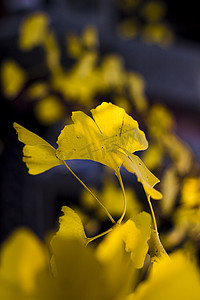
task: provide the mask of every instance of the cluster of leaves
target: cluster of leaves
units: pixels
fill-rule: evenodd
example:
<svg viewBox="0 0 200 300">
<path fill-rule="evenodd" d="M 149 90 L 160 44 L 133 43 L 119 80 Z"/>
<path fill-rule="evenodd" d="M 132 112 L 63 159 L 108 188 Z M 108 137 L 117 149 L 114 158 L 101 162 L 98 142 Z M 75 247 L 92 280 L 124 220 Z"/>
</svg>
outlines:
<svg viewBox="0 0 200 300">
<path fill-rule="evenodd" d="M 134 72 L 125 70 L 122 59 L 117 54 L 107 54 L 102 57 L 98 50 L 98 35 L 96 29 L 89 25 L 83 32 L 81 37 L 73 33 L 67 33 L 66 38 L 66 57 L 72 59 L 70 64 L 66 69 L 61 62 L 61 58 L 64 54 L 59 45 L 55 32 L 51 27 L 48 15 L 40 12 L 32 14 L 23 20 L 19 29 L 18 44 L 19 49 L 25 53 L 28 53 L 36 47 L 43 48 L 43 62 L 46 62 L 48 72 L 48 76 L 41 81 L 41 66 L 38 66 L 38 78 L 36 78 L 36 66 L 34 66 L 34 75 L 31 67 L 25 71 L 20 64 L 11 58 L 6 59 L 1 66 L 1 79 L 4 96 L 10 100 L 15 99 L 20 94 L 22 99 L 27 99 L 33 103 L 35 115 L 39 122 L 47 126 L 65 117 L 69 106 L 75 107 L 79 106 L 83 109 L 91 109 L 95 104 L 99 104 L 95 98 L 104 98 L 108 95 L 112 102 L 123 107 L 129 112 L 133 104 L 140 113 L 146 111 L 148 104 L 144 93 L 145 83 L 142 77 Z"/>
<path fill-rule="evenodd" d="M 112 102 L 125 108 L 130 113 L 134 107 L 134 114 L 143 122 L 148 138 L 151 142 L 149 149 L 142 154 L 142 161 L 134 152 L 147 149 L 148 145 L 145 135 L 139 128 L 137 123 L 121 107 L 105 102 L 91 110 L 92 118 L 80 111 L 73 112 L 72 119 L 73 123 L 65 126 L 58 138 L 56 149 L 43 139 L 18 124 L 14 124 L 19 140 L 25 144 L 23 151 L 23 159 L 32 175 L 39 174 L 56 166 L 63 165 L 74 175 L 85 188 L 81 199 L 84 207 L 95 210 L 97 216 L 104 221 L 108 216 L 113 226 L 105 232 L 89 237 L 85 232 L 81 219 L 86 218 L 82 211 L 78 214 L 68 207 L 63 207 L 59 230 L 47 245 L 41 244 L 33 234 L 23 229 L 14 233 L 2 247 L 0 275 L 0 295 L 2 299 L 56 299 L 60 297 L 68 299 L 147 299 L 199 299 L 199 271 L 195 262 L 188 257 L 188 239 L 190 249 L 200 241 L 199 197 L 200 193 L 199 170 L 195 165 L 192 153 L 174 133 L 174 121 L 169 111 L 161 105 L 149 105 L 144 92 L 145 83 L 142 77 L 135 73 L 126 71 L 120 58 L 116 55 L 101 57 L 98 52 L 98 41 L 96 29 L 89 26 L 80 37 L 74 34 L 66 35 L 67 54 L 73 59 L 73 63 L 67 71 L 61 64 L 61 52 L 47 15 L 43 13 L 35 13 L 24 20 L 21 25 L 19 35 L 19 46 L 22 51 L 28 51 L 38 46 L 44 48 L 45 60 L 50 74 L 46 80 L 30 82 L 24 91 L 25 82 L 30 80 L 31 75 L 12 59 L 3 62 L 1 73 L 2 84 L 4 95 L 9 99 L 15 99 L 22 91 L 28 99 L 33 101 L 36 116 L 41 124 L 50 125 L 65 117 L 67 108 L 65 104 L 73 106 L 77 105 L 86 110 L 98 103 L 95 97 L 108 95 Z M 98 190 L 94 194 L 70 168 L 66 161 L 75 159 L 93 160 L 111 168 L 115 173 L 119 181 L 119 187 L 107 180 L 101 194 Z M 150 207 L 151 216 L 143 211 L 143 207 L 133 190 L 124 189 L 121 174 L 121 164 L 129 173 L 134 173 L 142 185 Z M 168 257 L 158 237 L 157 226 L 150 198 L 160 199 L 162 194 L 153 187 L 159 181 L 148 169 L 160 174 L 163 199 L 155 202 L 158 224 L 162 227 L 162 219 L 171 220 L 172 230 L 165 232 L 161 232 L 162 240 L 166 249 L 171 250 L 184 244 L 186 250 L 173 253 Z M 118 1 L 125 4 L 124 9 L 135 3 L 138 9 L 140 1 Z M 93 220 L 89 219 L 86 223 L 86 231 L 94 225 Z M 158 9 L 157 16 L 152 22 L 159 21 L 163 11 Z M 151 8 L 147 7 L 144 13 L 152 19 Z M 98 244 L 90 242 L 106 235 Z"/>
<path fill-rule="evenodd" d="M 23 151 L 23 159 L 27 166 L 30 174 L 39 174 L 55 166 L 63 164 L 70 170 L 65 160 L 82 158 L 97 161 L 113 169 L 120 183 L 125 203 L 122 215 L 116 223 L 109 212 L 95 196 L 95 198 L 102 206 L 113 224 L 111 228 L 105 232 L 93 237 L 87 237 L 81 219 L 75 211 L 65 205 L 62 209 L 63 214 L 59 220 L 59 229 L 50 239 L 48 247 L 40 242 L 33 234 L 26 229 L 18 229 L 4 244 L 1 251 L 0 286 L 0 295 L 2 299 L 73 299 L 111 299 L 115 300 L 128 299 L 169 299 L 173 297 L 177 299 L 198 299 L 200 291 L 200 273 L 195 261 L 190 259 L 187 252 L 179 251 L 168 256 L 161 244 L 159 239 L 153 212 L 152 217 L 146 212 L 137 213 L 126 221 L 122 222 L 126 209 L 126 198 L 119 167 L 123 164 L 128 171 L 136 174 L 138 180 L 142 183 L 150 205 L 150 196 L 155 199 L 160 199 L 161 195 L 153 186 L 159 181 L 147 168 L 139 157 L 132 153 L 138 150 L 145 150 L 148 145 L 144 134 L 139 128 L 137 122 L 130 117 L 123 109 L 110 103 L 105 102 L 91 111 L 93 119 L 80 111 L 72 113 L 73 124 L 65 126 L 58 138 L 58 149 L 54 148 L 43 139 L 16 123 L 14 124 L 19 140 L 25 144 Z M 91 243 L 101 236 L 105 237 L 97 244 Z"/>
</svg>

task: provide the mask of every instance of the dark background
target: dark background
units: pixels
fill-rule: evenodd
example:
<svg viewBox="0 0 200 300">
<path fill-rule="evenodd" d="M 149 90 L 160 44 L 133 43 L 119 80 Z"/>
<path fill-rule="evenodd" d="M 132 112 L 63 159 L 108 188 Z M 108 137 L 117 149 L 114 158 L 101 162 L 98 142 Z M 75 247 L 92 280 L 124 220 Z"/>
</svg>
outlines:
<svg viewBox="0 0 200 300">
<path fill-rule="evenodd" d="M 146 81 L 146 94 L 151 102 L 163 102 L 171 109 L 174 114 L 176 122 L 176 131 L 179 136 L 190 145 L 199 163 L 200 161 L 200 24 L 198 1 L 183 2 L 177 1 L 164 1 L 167 7 L 165 19 L 176 37 L 171 46 L 166 48 L 147 44 L 138 39 L 126 40 L 120 37 L 116 29 L 118 23 L 121 19 L 122 15 L 114 0 L 35 0 L 0 0 L 0 56 L 1 62 L 8 57 L 13 57 L 17 60 L 19 59 L 25 69 L 31 65 L 38 62 L 38 49 L 33 50 L 32 55 L 22 55 L 16 46 L 17 34 L 20 22 L 27 15 L 34 11 L 46 11 L 50 16 L 52 24 L 60 41 L 66 32 L 72 29 L 80 33 L 86 25 L 92 24 L 97 27 L 100 39 L 100 49 L 101 53 L 114 52 L 123 57 L 126 68 L 141 73 Z M 59 214 L 61 205 L 68 205 L 67 201 L 76 202 L 77 196 L 81 188 L 75 180 L 63 167 L 57 168 L 38 176 L 28 176 L 26 167 L 21 161 L 23 145 L 17 141 L 17 137 L 12 127 L 14 121 L 20 122 L 31 130 L 50 141 L 54 141 L 60 129 L 61 124 L 47 128 L 38 124 L 33 115 L 31 106 L 27 104 L 22 104 L 19 99 L 9 102 L 1 93 L 0 120 L 1 135 L 0 144 L 0 241 L 3 241 L 15 227 L 23 225 L 32 229 L 42 239 L 48 231 L 56 226 L 56 218 Z M 88 165 L 73 163 L 73 169 L 78 172 L 81 178 L 86 180 L 89 185 L 97 185 L 102 173 L 102 167 L 93 163 Z"/>
</svg>

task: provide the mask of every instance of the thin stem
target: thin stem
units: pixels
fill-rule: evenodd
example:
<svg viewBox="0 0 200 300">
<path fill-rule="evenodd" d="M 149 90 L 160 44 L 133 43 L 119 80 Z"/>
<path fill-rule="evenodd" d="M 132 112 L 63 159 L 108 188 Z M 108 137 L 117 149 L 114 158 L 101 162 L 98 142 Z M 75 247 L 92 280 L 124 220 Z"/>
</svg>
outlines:
<svg viewBox="0 0 200 300">
<path fill-rule="evenodd" d="M 125 215 L 127 207 L 127 202 L 126 195 L 123 182 L 121 176 L 121 175 L 119 172 L 117 176 L 122 190 L 124 201 L 124 208 L 122 214 L 120 218 L 117 222 L 118 224 L 122 224 L 121 223 Z"/>
<path fill-rule="evenodd" d="M 86 246 L 91 242 L 97 239 L 98 238 L 99 238 L 107 234 L 112 231 L 112 228 L 111 228 L 106 231 L 102 233 L 100 233 L 100 234 L 90 238 L 88 238 L 88 242 L 87 242 Z"/>
<path fill-rule="evenodd" d="M 146 194 L 150 209 L 152 217 L 153 223 L 154 228 L 157 233 L 158 231 L 157 224 L 153 208 L 152 204 L 150 200 L 150 196 Z"/>
<path fill-rule="evenodd" d="M 112 216 L 106 208 L 94 194 L 86 185 L 72 170 L 63 159 L 64 164 L 66 167 L 71 173 L 81 184 L 91 195 L 98 203 L 104 210 L 107 215 L 113 224 L 115 224 L 116 223 Z"/>
</svg>

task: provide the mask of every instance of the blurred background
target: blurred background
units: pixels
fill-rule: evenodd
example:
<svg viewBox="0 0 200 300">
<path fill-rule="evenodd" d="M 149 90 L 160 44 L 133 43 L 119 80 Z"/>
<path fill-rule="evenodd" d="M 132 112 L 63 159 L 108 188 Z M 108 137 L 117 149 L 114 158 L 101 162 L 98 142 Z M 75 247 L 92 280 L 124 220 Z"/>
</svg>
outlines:
<svg viewBox="0 0 200 300">
<path fill-rule="evenodd" d="M 200 204 L 199 168 L 200 154 L 200 25 L 197 1 L 187 3 L 175 1 L 114 0 L 0 0 L 0 74 L 1 80 L 0 101 L 0 120 L 1 124 L 0 149 L 0 236 L 1 243 L 17 226 L 26 226 L 32 229 L 40 238 L 44 238 L 49 231 L 55 229 L 62 205 L 83 206 L 82 215 L 89 233 L 94 234 L 108 225 L 102 215 L 85 195 L 80 185 L 64 167 L 58 167 L 36 176 L 29 175 L 26 167 L 22 160 L 22 144 L 17 140 L 17 136 L 13 128 L 14 121 L 39 135 L 56 147 L 56 139 L 65 124 L 69 123 L 72 110 L 81 110 L 87 113 L 103 101 L 109 101 L 122 107 L 138 121 L 141 129 L 145 131 L 150 146 L 149 151 L 143 158 L 148 167 L 162 180 L 158 187 L 164 196 L 161 204 L 154 204 L 158 219 L 159 226 L 166 248 L 171 249 L 190 242 L 199 252 L 200 236 L 199 210 Z M 92 187 L 106 199 L 114 215 L 120 215 L 121 204 L 114 207 L 108 201 L 112 198 L 116 200 L 118 193 L 109 190 L 108 186 L 118 186 L 109 171 L 97 163 L 75 161 L 69 163 L 72 168 L 87 185 Z M 135 178 L 122 171 L 127 189 L 134 187 L 134 195 L 127 215 L 147 208 L 145 202 L 142 188 Z"/>
</svg>

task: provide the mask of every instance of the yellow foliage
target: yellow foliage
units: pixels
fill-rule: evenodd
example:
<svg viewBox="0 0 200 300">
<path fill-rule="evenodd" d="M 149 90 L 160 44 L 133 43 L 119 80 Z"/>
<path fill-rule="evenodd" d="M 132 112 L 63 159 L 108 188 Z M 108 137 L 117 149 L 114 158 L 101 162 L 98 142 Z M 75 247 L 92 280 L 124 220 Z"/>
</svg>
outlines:
<svg viewBox="0 0 200 300">
<path fill-rule="evenodd" d="M 39 273 L 46 267 L 47 260 L 46 253 L 43 246 L 40 242 L 29 230 L 25 229 L 20 229 L 12 234 L 8 239 L 3 245 L 1 251 L 0 279 L 0 298 L 5 300 L 9 300 L 34 299 L 32 295 L 35 295 L 37 286 L 36 278 Z"/>
<path fill-rule="evenodd" d="M 161 300 L 159 299 L 166 300 L 172 299 L 181 300 L 198 300 L 200 292 L 200 278 L 199 271 L 196 265 L 188 259 L 187 255 L 183 252 L 177 252 L 169 256 L 171 257 L 169 258 L 166 256 L 161 259 L 158 263 L 155 263 L 153 269 L 149 275 L 149 278 L 143 283 L 141 283 L 136 291 L 130 299 L 139 300 Z"/>
<path fill-rule="evenodd" d="M 157 22 L 162 20 L 165 14 L 166 8 L 163 2 L 154 1 L 150 1 L 143 5 L 141 12 L 143 16 L 147 21 L 152 22 Z"/>
<path fill-rule="evenodd" d="M 25 144 L 24 148 L 23 149 L 23 160 L 26 164 L 29 170 L 29 174 L 35 175 L 43 172 L 55 166 L 63 164 L 63 162 L 59 160 L 56 156 L 56 149 L 54 148 L 47 142 L 43 139 L 37 135 L 26 129 L 20 125 L 16 123 L 13 124 L 13 125 L 18 135 L 18 140 Z"/>
<path fill-rule="evenodd" d="M 183 205 L 189 208 L 190 206 L 191 208 L 200 205 L 200 178 L 195 177 L 191 177 L 187 178 L 187 176 L 184 180 L 183 185 L 183 187 L 181 191 L 181 201 Z"/>
<path fill-rule="evenodd" d="M 156 43 L 162 46 L 166 46 L 172 43 L 173 39 L 173 35 L 170 29 L 164 24 L 149 24 L 144 27 L 142 34 L 142 36 L 145 41 L 145 42 L 152 43 Z"/>
<path fill-rule="evenodd" d="M 143 212 L 130 219 L 124 224 L 120 225 L 116 225 L 111 233 L 107 235 L 103 242 L 98 246 L 97 251 L 97 256 L 99 260 L 103 263 L 110 263 L 113 258 L 117 260 L 116 254 L 123 246 L 125 243 L 125 250 L 129 253 L 130 251 L 131 258 L 133 265 L 137 268 L 142 268 L 148 249 L 148 245 L 147 241 L 150 239 L 151 229 L 150 231 L 151 220 L 150 215 L 144 212 Z"/>
<path fill-rule="evenodd" d="M 149 195 L 153 198 L 156 199 L 160 199 L 162 198 L 162 194 L 153 188 L 155 184 L 159 182 L 159 179 L 150 172 L 139 157 L 122 148 L 122 150 L 127 154 L 120 153 L 120 154 L 123 159 L 123 165 L 129 172 L 134 173 L 137 177 L 138 181 L 141 182 L 147 195 Z"/>
<path fill-rule="evenodd" d="M 30 97 L 30 98 L 35 100 L 36 99 L 45 98 L 43 97 L 47 96 L 49 87 L 47 83 L 43 82 L 38 82 L 33 84 L 29 87 L 29 88 L 27 92 L 29 97 Z"/>
<path fill-rule="evenodd" d="M 46 14 L 41 12 L 37 12 L 37 13 L 32 14 L 24 19 L 20 27 L 19 34 L 19 46 L 22 50 L 27 51 L 31 50 L 33 47 L 37 46 L 42 45 L 46 37 L 48 30 L 49 23 L 49 19 L 47 15 Z"/>
<path fill-rule="evenodd" d="M 140 130 L 139 130 L 137 122 L 125 113 L 124 109 L 118 107 L 112 104 L 104 102 L 95 109 L 91 109 L 93 119 L 81 112 L 73 112 L 72 117 L 74 124 L 65 126 L 58 138 L 58 144 L 57 155 L 61 160 L 74 159 L 87 159 L 99 162 L 110 167 L 119 175 L 119 169 L 123 161 L 116 151 L 121 147 L 128 149 L 131 153 L 137 150 L 143 150 L 147 148 L 147 142 L 144 133 Z"/>
<path fill-rule="evenodd" d="M 64 117 L 64 108 L 62 104 L 56 96 L 50 95 L 37 102 L 37 103 L 35 107 L 35 113 L 37 118 L 42 124 L 47 125 L 54 123 L 60 120 L 60 119 Z"/>
<path fill-rule="evenodd" d="M 6 97 L 11 99 L 17 96 L 21 90 L 25 82 L 26 76 L 25 72 L 24 71 L 15 61 L 11 60 L 5 60 L 2 65 L 1 70 L 1 76 L 2 86 L 3 92 Z"/>
</svg>

